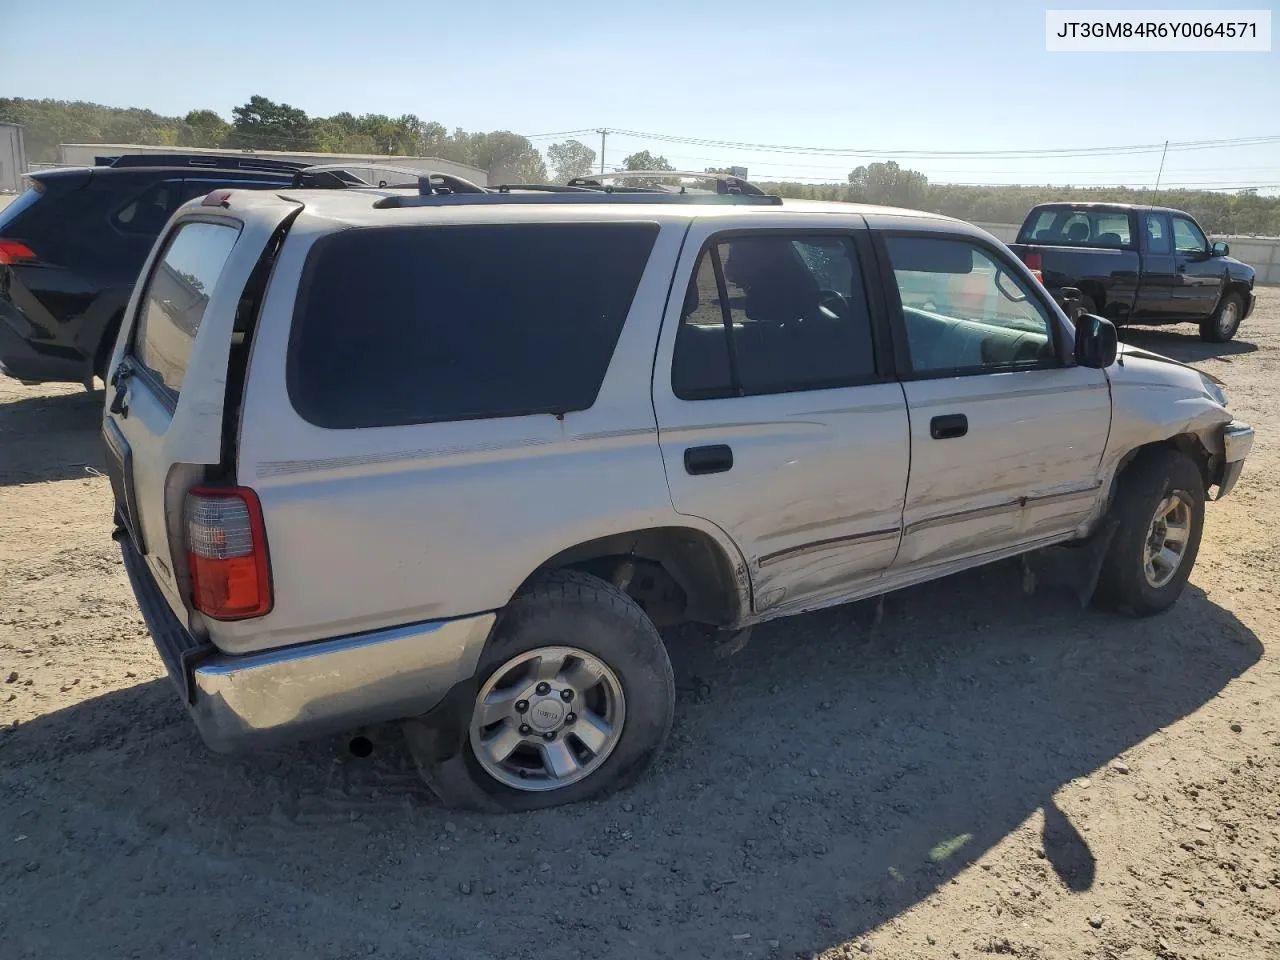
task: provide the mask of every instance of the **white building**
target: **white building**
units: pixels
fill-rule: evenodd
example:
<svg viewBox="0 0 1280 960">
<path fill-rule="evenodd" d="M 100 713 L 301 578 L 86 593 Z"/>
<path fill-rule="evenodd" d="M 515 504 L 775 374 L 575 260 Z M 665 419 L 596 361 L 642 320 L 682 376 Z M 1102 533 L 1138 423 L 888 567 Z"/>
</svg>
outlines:
<svg viewBox="0 0 1280 960">
<path fill-rule="evenodd" d="M 489 185 L 486 171 L 472 166 L 438 158 L 377 155 L 339 154 L 316 152 L 289 152 L 262 150 L 245 150 L 126 144 L 100 144 L 63 144 L 59 146 L 59 155 L 62 166 L 94 166 L 96 157 L 147 154 L 203 154 L 213 156 L 257 156 L 262 158 L 313 164 L 340 164 L 349 165 L 353 173 L 360 177 L 360 167 L 376 169 L 380 167 L 393 166 L 446 174 L 462 178 L 482 186 Z"/>
<path fill-rule="evenodd" d="M 0 122 L 0 193 L 17 192 L 23 189 L 22 178 L 27 171 L 22 126 L 13 123 Z"/>
</svg>

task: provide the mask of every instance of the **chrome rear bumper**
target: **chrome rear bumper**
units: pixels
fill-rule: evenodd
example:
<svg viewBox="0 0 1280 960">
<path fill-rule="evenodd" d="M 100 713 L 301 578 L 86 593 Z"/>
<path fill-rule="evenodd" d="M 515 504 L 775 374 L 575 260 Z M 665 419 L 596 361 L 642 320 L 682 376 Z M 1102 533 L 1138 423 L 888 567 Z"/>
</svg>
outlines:
<svg viewBox="0 0 1280 960">
<path fill-rule="evenodd" d="M 156 646 L 205 743 L 216 751 L 227 752 L 352 731 L 365 725 L 418 716 L 435 707 L 457 683 L 473 676 L 496 615 L 489 613 L 451 620 L 431 621 L 241 656 L 230 656 L 193 637 L 156 586 L 147 564 L 126 534 L 117 534 L 130 582 Z"/>
<path fill-rule="evenodd" d="M 244 656 L 217 655 L 196 665 L 193 671 L 194 696 L 189 708 L 203 739 L 212 749 L 223 752 L 349 731 L 370 724 L 418 716 L 436 706 L 455 684 L 473 675 L 496 615 L 486 614 L 467 618 L 423 623 Z"/>
</svg>

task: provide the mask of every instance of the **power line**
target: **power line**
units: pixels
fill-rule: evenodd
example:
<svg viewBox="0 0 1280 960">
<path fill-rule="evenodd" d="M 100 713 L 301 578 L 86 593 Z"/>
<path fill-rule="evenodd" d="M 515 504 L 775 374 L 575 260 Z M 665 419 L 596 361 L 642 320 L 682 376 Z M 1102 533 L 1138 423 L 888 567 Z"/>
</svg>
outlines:
<svg viewBox="0 0 1280 960">
<path fill-rule="evenodd" d="M 531 140 L 552 139 L 560 137 L 564 137 L 583 136 L 599 132 L 599 128 L 583 128 L 579 129 L 545 133 L 529 134 L 522 134 L 526 139 Z"/>
<path fill-rule="evenodd" d="M 1162 152 L 1165 148 L 1165 143 L 1066 148 L 957 151 L 836 147 L 817 147 L 746 142 L 692 137 L 615 128 L 610 128 L 614 134 L 661 142 L 678 143 L 724 149 L 814 155 L 953 159 L 986 157 L 1010 159 L 1031 159 L 1057 157 L 1110 156 Z M 1209 140 L 1169 141 L 1168 150 L 1178 151 L 1261 145 L 1280 142 L 1280 135 Z"/>
<path fill-rule="evenodd" d="M 782 167 L 789 170 L 849 171 L 849 164 L 809 164 L 786 161 L 766 161 L 759 164 L 750 164 L 753 170 L 759 167 Z M 1183 174 L 1266 171 L 1271 172 L 1277 169 L 1276 164 L 1253 166 L 1180 167 L 1176 172 Z M 931 168 L 925 171 L 930 176 L 954 174 L 982 175 L 1001 174 L 1016 174 L 1021 172 L 1013 169 Z M 667 159 L 691 164 L 722 165 L 728 162 L 724 155 L 712 157 L 671 154 L 663 152 Z M 1109 169 L 1085 171 L 1085 175 L 1105 175 L 1117 177 L 1148 177 L 1151 173 L 1150 168 L 1138 169 Z M 1047 169 L 1037 167 L 1027 171 L 1027 175 L 1037 176 L 1052 175 L 1081 175 L 1080 168 L 1053 168 Z"/>
</svg>

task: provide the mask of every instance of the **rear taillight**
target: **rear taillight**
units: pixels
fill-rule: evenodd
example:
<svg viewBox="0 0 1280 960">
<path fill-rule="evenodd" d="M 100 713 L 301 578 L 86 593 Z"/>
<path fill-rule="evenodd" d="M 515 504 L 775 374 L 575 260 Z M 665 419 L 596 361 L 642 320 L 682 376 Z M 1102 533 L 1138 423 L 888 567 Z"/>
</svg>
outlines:
<svg viewBox="0 0 1280 960">
<path fill-rule="evenodd" d="M 198 611 L 214 619 L 233 620 L 262 616 L 272 609 L 272 596 L 269 563 L 261 505 L 256 493 L 247 487 L 195 488 L 188 495 L 185 508 L 188 554 L 193 604 Z"/>
<path fill-rule="evenodd" d="M 0 238 L 0 265 L 11 265 L 36 259 L 35 253 L 25 244 L 19 241 Z"/>
<path fill-rule="evenodd" d="M 1030 252 L 1022 255 L 1022 259 L 1037 280 L 1043 283 L 1042 264 L 1042 254 L 1034 252 Z"/>
</svg>

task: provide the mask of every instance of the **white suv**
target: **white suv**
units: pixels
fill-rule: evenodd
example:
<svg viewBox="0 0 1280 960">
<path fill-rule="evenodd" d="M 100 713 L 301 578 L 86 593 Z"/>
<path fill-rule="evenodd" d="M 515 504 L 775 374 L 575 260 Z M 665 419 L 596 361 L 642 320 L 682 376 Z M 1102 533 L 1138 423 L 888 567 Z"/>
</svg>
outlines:
<svg viewBox="0 0 1280 960">
<path fill-rule="evenodd" d="M 104 422 L 125 564 L 159 651 L 207 744 L 220 751 L 410 719 L 410 743 L 428 781 L 450 803 L 523 810 L 603 794 L 637 777 L 660 751 L 673 719 L 674 679 L 658 628 L 691 620 L 732 633 L 777 617 L 862 598 L 1068 541 L 1109 602 L 1142 616 L 1176 601 L 1197 555 L 1208 488 L 1224 496 L 1238 479 L 1254 431 L 1233 421 L 1218 383 L 1179 363 L 1118 345 L 1110 323 L 1087 315 L 1074 328 L 1021 262 L 982 229 L 942 216 L 885 208 L 779 200 L 725 177 L 715 193 L 671 192 L 665 187 L 486 189 L 424 181 L 423 191 L 219 191 L 181 208 L 157 243 L 131 301 L 112 359 Z"/>
</svg>

